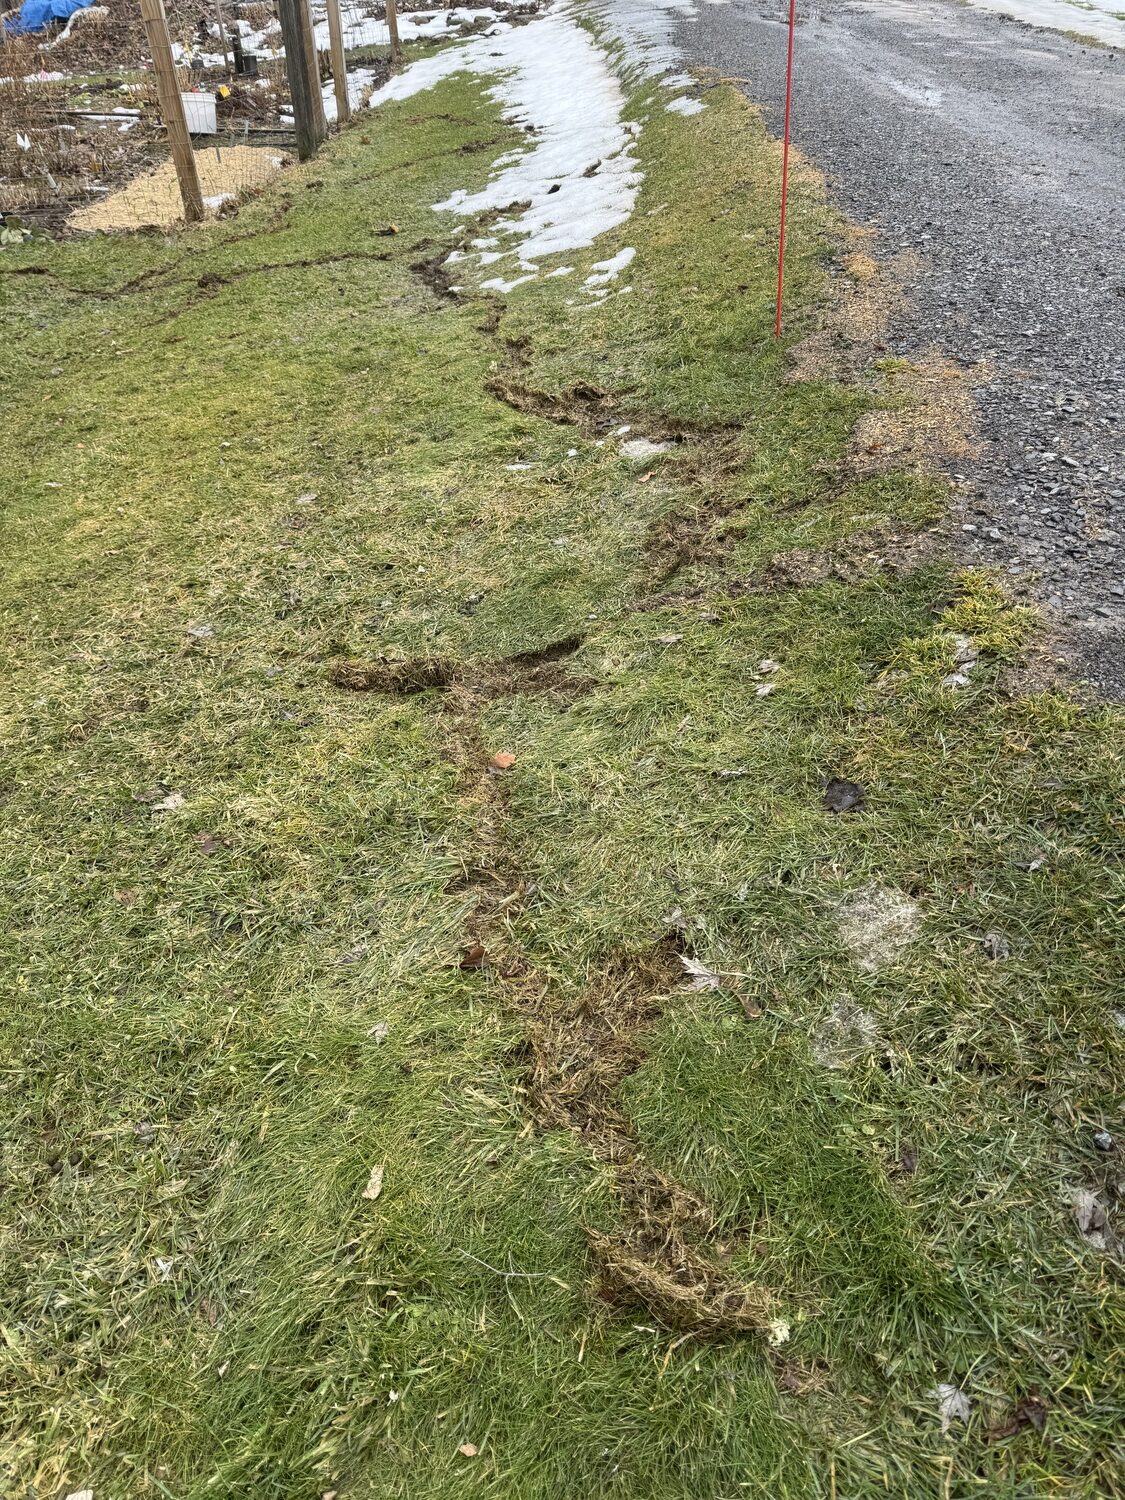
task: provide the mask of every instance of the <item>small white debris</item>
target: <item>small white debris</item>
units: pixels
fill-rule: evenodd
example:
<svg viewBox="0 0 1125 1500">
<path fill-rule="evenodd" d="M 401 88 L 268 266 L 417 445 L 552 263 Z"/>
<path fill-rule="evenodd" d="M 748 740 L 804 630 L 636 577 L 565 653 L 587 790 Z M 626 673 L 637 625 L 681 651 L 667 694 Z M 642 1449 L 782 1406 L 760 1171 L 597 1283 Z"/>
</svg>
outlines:
<svg viewBox="0 0 1125 1500">
<path fill-rule="evenodd" d="M 380 1044 L 388 1038 L 390 1029 L 388 1023 L 384 1022 L 379 1022 L 368 1030 L 368 1036 L 378 1044 Z"/>
<path fill-rule="evenodd" d="M 767 1335 L 767 1342 L 772 1346 L 777 1347 L 787 1342 L 791 1335 L 791 1326 L 789 1321 L 782 1317 L 769 1320 Z"/>
<path fill-rule="evenodd" d="M 758 672 L 766 674 L 772 673 L 779 669 L 779 662 L 770 658 L 765 658 L 758 662 Z"/>
<path fill-rule="evenodd" d="M 372 1167 L 367 1184 L 361 1196 L 364 1200 L 375 1201 L 380 1195 L 382 1190 L 385 1167 L 381 1163 Z"/>
<path fill-rule="evenodd" d="M 763 698 L 772 694 L 776 691 L 776 683 L 764 683 L 757 686 L 756 691 L 756 697 Z"/>
<path fill-rule="evenodd" d="M 208 639 L 214 636 L 214 627 L 209 624 L 204 623 L 191 626 L 188 629 L 187 634 L 196 639 Z"/>
<path fill-rule="evenodd" d="M 668 646 L 672 646 L 680 643 L 683 639 L 682 634 L 666 634 L 655 638 L 657 644 Z"/>
</svg>

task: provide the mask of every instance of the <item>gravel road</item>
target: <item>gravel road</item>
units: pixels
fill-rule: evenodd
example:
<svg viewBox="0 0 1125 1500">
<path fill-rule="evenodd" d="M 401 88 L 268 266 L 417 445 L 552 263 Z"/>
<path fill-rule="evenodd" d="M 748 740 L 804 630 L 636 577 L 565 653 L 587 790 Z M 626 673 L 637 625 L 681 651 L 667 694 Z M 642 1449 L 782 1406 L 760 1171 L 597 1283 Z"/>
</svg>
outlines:
<svg viewBox="0 0 1125 1500">
<path fill-rule="evenodd" d="M 912 249 L 922 265 L 892 328 L 892 352 L 909 356 L 933 348 L 964 364 L 983 362 L 991 377 L 975 386 L 983 453 L 958 484 L 960 543 L 969 559 L 1003 567 L 1034 590 L 1055 625 L 1056 644 L 1075 672 L 1106 698 L 1125 698 L 1125 56 L 946 0 L 873 0 L 829 6 L 799 1 L 793 138 L 826 173 L 836 200 L 853 222 L 878 229 L 881 254 Z M 729 5 L 704 4 L 676 39 L 689 59 L 738 77 L 779 134 L 784 93 L 784 0 L 735 0 Z"/>
</svg>

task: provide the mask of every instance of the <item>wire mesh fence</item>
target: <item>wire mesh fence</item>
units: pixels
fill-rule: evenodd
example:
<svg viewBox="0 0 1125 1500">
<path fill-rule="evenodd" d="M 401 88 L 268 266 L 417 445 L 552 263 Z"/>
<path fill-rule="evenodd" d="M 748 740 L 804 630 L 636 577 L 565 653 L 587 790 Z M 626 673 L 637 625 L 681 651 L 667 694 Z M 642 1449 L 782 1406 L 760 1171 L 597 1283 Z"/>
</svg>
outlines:
<svg viewBox="0 0 1125 1500">
<path fill-rule="evenodd" d="M 52 234 L 170 227 L 183 218 L 183 205 L 158 97 L 151 49 L 137 0 L 104 0 L 30 35 L 11 28 L 20 12 L 0 13 L 0 216 Z M 165 10 L 174 66 L 207 216 L 228 214 L 294 157 L 295 147 L 293 103 L 277 0 L 166 0 Z M 350 108 L 358 108 L 390 71 L 385 0 L 339 0 Z M 404 42 L 430 42 L 489 26 L 501 15 L 533 14 L 538 0 L 495 0 L 478 8 L 436 0 L 399 0 L 399 28 Z M 303 0 L 309 7 L 317 73 L 327 122 L 334 122 L 338 111 L 331 66 L 327 0 Z"/>
</svg>

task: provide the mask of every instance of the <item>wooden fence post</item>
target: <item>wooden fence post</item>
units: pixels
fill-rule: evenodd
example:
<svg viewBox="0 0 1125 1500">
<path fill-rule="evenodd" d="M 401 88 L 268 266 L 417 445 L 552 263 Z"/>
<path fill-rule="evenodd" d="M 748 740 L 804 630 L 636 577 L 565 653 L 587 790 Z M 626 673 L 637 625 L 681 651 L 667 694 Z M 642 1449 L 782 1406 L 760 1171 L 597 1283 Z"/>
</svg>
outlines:
<svg viewBox="0 0 1125 1500">
<path fill-rule="evenodd" d="M 385 0 L 386 10 L 386 19 L 388 28 L 390 44 L 390 56 L 392 64 L 399 65 L 402 61 L 402 53 L 398 29 L 396 0 Z"/>
<path fill-rule="evenodd" d="M 326 0 L 334 87 L 337 109 L 337 123 L 341 125 L 350 120 L 350 111 L 340 0 Z"/>
<path fill-rule="evenodd" d="M 224 58 L 224 65 L 229 75 L 231 68 L 231 50 L 229 44 L 222 6 L 222 0 L 215 0 L 217 21 L 219 30 L 219 36 Z"/>
<path fill-rule="evenodd" d="M 327 134 L 308 0 L 279 0 L 279 11 L 285 51 L 286 68 L 294 114 L 299 158 L 305 161 L 314 155 Z"/>
<path fill-rule="evenodd" d="M 163 0 L 140 0 L 140 9 L 155 70 L 159 105 L 168 134 L 186 219 L 190 222 L 200 222 L 204 216 L 204 208 L 195 159 L 188 131 L 171 49 Z"/>
</svg>

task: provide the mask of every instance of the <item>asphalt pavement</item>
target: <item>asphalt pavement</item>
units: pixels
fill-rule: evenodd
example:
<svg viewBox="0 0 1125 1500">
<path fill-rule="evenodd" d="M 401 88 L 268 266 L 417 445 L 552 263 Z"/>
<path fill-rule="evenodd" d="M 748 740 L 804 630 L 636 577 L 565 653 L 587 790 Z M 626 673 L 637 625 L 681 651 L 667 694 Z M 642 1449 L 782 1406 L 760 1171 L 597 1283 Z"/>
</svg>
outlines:
<svg viewBox="0 0 1125 1500">
<path fill-rule="evenodd" d="M 974 385 L 982 455 L 970 464 L 958 461 L 955 542 L 969 560 L 1001 567 L 1043 601 L 1054 641 L 1075 672 L 1106 698 L 1125 697 L 1125 55 L 947 0 L 874 0 L 821 7 L 798 0 L 793 139 L 826 174 L 835 200 L 853 222 L 878 230 L 874 253 L 889 257 L 908 248 L 920 266 L 892 323 L 890 351 L 909 357 L 933 349 L 987 375 Z M 687 59 L 742 78 L 746 94 L 763 107 L 769 127 L 780 134 L 787 30 L 785 0 L 735 0 L 729 4 L 703 4 L 676 38 Z"/>
</svg>

